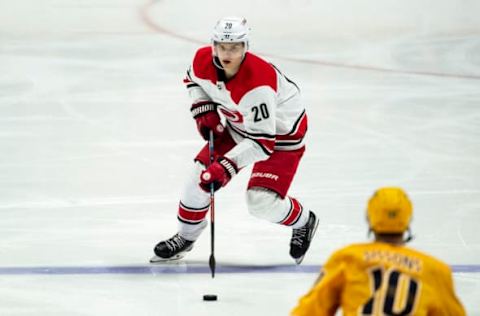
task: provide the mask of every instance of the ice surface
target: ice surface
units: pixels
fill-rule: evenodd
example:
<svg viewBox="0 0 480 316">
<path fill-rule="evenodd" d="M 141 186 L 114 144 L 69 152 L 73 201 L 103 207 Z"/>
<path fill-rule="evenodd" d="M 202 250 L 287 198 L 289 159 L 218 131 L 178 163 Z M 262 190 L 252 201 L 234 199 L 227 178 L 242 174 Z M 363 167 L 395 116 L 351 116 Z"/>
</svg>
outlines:
<svg viewBox="0 0 480 316">
<path fill-rule="evenodd" d="M 334 250 L 351 242 L 367 240 L 363 213 L 367 199 L 378 186 L 399 185 L 408 191 L 415 205 L 412 246 L 431 253 L 453 266 L 456 288 L 470 315 L 480 315 L 480 238 L 478 232 L 480 217 L 480 41 L 479 2 L 450 0 L 410 2 L 386 1 L 242 1 L 143 1 L 0 0 L 0 240 L 0 315 L 285 315 L 314 282 L 318 268 Z M 179 193 L 192 158 L 202 144 L 189 114 L 189 101 L 181 81 L 198 43 L 209 43 L 209 30 L 221 15 L 246 15 L 252 27 L 252 50 L 266 56 L 300 85 L 308 109 L 310 126 L 307 150 L 290 193 L 318 212 L 321 221 L 316 238 L 302 266 L 296 268 L 288 255 L 289 230 L 251 217 L 246 210 L 243 193 L 249 170 L 242 172 L 226 189 L 217 194 L 216 256 L 220 271 L 213 281 L 208 274 L 209 235 L 207 230 L 183 263 L 158 267 L 147 264 L 156 242 L 176 232 L 176 211 Z M 203 294 L 218 294 L 218 302 L 202 302 Z"/>
</svg>

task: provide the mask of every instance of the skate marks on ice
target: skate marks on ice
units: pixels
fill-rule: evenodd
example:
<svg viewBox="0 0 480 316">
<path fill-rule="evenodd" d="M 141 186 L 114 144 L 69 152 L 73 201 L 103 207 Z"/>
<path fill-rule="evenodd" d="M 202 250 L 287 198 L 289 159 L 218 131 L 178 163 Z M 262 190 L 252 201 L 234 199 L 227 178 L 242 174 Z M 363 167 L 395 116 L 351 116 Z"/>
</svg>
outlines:
<svg viewBox="0 0 480 316">
<path fill-rule="evenodd" d="M 158 262 L 154 264 L 136 265 L 100 266 L 48 266 L 26 267 L 0 267 L 0 275 L 83 275 L 106 274 L 136 274 L 141 275 L 150 274 L 154 275 L 175 274 L 210 274 L 211 272 L 207 261 L 193 260 L 186 261 L 182 260 L 172 260 L 168 261 Z M 243 264 L 223 262 L 217 262 L 216 273 L 230 274 L 233 273 L 318 273 L 321 267 L 320 265 L 296 265 L 293 261 L 292 263 L 272 264 Z"/>
</svg>

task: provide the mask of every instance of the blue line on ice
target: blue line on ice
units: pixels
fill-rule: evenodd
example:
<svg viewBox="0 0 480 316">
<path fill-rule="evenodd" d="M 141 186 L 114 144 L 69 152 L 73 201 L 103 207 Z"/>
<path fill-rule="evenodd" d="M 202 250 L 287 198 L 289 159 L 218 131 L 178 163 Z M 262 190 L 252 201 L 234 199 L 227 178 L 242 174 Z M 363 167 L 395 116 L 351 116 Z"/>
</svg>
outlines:
<svg viewBox="0 0 480 316">
<path fill-rule="evenodd" d="M 55 266 L 21 267 L 0 267 L 0 275 L 72 275 L 117 274 L 206 274 L 211 272 L 206 262 L 204 265 L 183 263 L 162 263 L 164 264 L 129 266 Z M 318 273 L 321 265 L 303 265 L 297 266 L 293 264 L 252 265 L 228 264 L 216 266 L 216 273 Z M 451 265 L 452 271 L 456 273 L 476 273 L 480 272 L 480 265 L 474 264 L 467 264 L 463 265 Z"/>
</svg>

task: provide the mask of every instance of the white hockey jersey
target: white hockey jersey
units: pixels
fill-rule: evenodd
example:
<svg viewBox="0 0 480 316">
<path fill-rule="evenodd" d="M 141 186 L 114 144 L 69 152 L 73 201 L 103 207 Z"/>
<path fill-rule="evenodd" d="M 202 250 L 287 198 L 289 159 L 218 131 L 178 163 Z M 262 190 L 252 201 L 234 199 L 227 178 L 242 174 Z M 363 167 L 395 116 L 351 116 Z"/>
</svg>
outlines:
<svg viewBox="0 0 480 316">
<path fill-rule="evenodd" d="M 301 102 L 299 88 L 271 64 L 253 54 L 247 52 L 238 72 L 235 76 L 227 80 L 223 71 L 217 68 L 213 63 L 211 46 L 201 48 L 197 51 L 184 81 L 194 104 L 208 101 L 212 101 L 218 104 L 218 110 L 224 115 L 227 129 L 237 145 L 230 151 L 225 156 L 232 160 L 241 168 L 254 162 L 267 159 L 276 150 L 295 150 L 304 146 L 304 139 L 307 128 L 307 117 L 304 106 Z"/>
</svg>

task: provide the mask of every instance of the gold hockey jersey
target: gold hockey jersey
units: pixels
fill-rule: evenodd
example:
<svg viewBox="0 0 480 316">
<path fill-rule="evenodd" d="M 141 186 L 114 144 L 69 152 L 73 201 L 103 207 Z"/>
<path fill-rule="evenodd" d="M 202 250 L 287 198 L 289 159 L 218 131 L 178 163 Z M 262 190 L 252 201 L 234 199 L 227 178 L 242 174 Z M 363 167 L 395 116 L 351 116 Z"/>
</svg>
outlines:
<svg viewBox="0 0 480 316">
<path fill-rule="evenodd" d="M 432 315 L 441 316 L 445 315 L 458 316 L 465 315 L 464 308 L 456 296 L 454 290 L 451 270 L 446 264 L 428 255 L 404 246 L 399 246 L 378 242 L 360 244 L 354 244 L 339 250 L 332 255 L 324 266 L 316 283 L 308 293 L 301 298 L 297 306 L 291 312 L 291 316 L 312 316 L 335 315 L 337 309 L 341 308 L 344 316 L 361 315 L 413 315 L 417 316 Z"/>
</svg>

